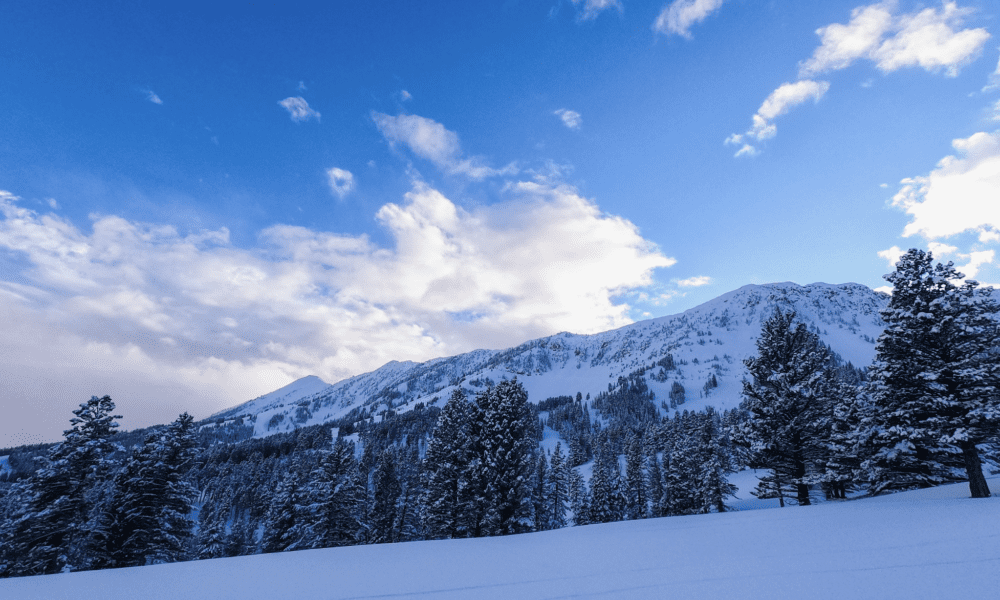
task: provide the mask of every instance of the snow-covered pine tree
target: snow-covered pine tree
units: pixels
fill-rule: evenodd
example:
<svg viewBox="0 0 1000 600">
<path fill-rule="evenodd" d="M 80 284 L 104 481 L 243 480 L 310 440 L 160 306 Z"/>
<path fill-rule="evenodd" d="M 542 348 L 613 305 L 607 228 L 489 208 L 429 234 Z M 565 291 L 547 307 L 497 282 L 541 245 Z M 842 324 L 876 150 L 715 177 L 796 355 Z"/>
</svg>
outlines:
<svg viewBox="0 0 1000 600">
<path fill-rule="evenodd" d="M 549 466 L 544 452 L 539 450 L 531 484 L 531 494 L 534 522 L 534 531 L 543 531 L 547 529 L 550 520 L 548 491 L 550 472 Z"/>
<path fill-rule="evenodd" d="M 588 520 L 592 523 L 607 523 L 621 520 L 623 515 L 623 509 L 619 487 L 620 473 L 618 458 L 608 441 L 606 433 L 601 433 L 598 437 L 595 452 L 595 459 L 590 483 L 591 493 Z"/>
<path fill-rule="evenodd" d="M 395 541 L 395 529 L 397 517 L 397 503 L 403 490 L 396 474 L 396 458 L 392 448 L 387 448 L 381 453 L 373 478 L 373 505 L 370 515 L 371 543 L 391 543 Z"/>
<path fill-rule="evenodd" d="M 727 481 L 727 475 L 733 471 L 729 463 L 729 458 L 721 443 L 722 432 L 720 431 L 718 415 L 712 407 L 708 407 L 700 419 L 700 431 L 698 432 L 696 453 L 699 464 L 696 481 L 697 493 L 699 500 L 699 512 L 726 512 L 725 500 L 736 493 L 737 487 Z"/>
<path fill-rule="evenodd" d="M 423 520 L 427 536 L 431 539 L 442 539 L 469 536 L 467 517 L 470 468 L 476 449 L 472 434 L 472 418 L 473 408 L 461 390 L 456 390 L 443 408 L 426 450 L 423 472 L 424 490 L 421 500 Z"/>
<path fill-rule="evenodd" d="M 188 519 L 195 492 L 184 476 L 194 456 L 193 418 L 186 412 L 163 431 L 149 435 L 141 447 L 135 449 L 123 468 L 114 478 L 114 493 L 104 518 L 107 528 L 106 552 L 111 566 L 122 567 L 164 562 L 173 562 L 186 559 L 188 547 L 192 533 L 192 522 Z"/>
<path fill-rule="evenodd" d="M 353 444 L 349 444 L 339 437 L 331 449 L 322 459 L 319 466 L 312 474 L 312 480 L 307 487 L 308 506 L 306 508 L 307 522 L 302 529 L 303 548 L 325 548 L 356 544 L 362 528 L 359 517 L 360 505 L 364 498 L 364 491 L 358 484 L 358 465 L 355 457 Z"/>
<path fill-rule="evenodd" d="M 626 442 L 626 467 L 624 495 L 625 499 L 625 518 L 630 520 L 646 518 L 648 510 L 646 474 L 644 468 L 644 460 L 642 438 L 630 432 Z"/>
<path fill-rule="evenodd" d="M 215 502 L 209 500 L 204 503 L 199 513 L 198 525 L 197 549 L 196 556 L 198 560 L 220 558 L 226 556 L 227 541 L 226 520 L 228 513 L 228 507 L 219 505 Z"/>
<path fill-rule="evenodd" d="M 955 283 L 963 277 L 951 263 L 934 265 L 931 253 L 912 248 L 898 260 L 895 271 L 884 277 L 893 285 L 892 297 L 882 316 L 887 325 L 876 346 L 877 353 L 868 389 L 875 411 L 875 434 L 871 438 L 872 446 L 864 464 L 875 492 L 936 485 L 948 480 L 957 453 L 968 478 L 972 497 L 988 497 L 990 493 L 984 477 L 977 446 L 995 436 L 1000 424 L 1000 362 L 998 358 L 1000 331 L 996 317 L 1000 310 L 989 289 L 979 290 L 977 282 L 968 280 L 960 286 Z"/>
<path fill-rule="evenodd" d="M 531 472 L 531 451 L 535 441 L 529 435 L 534 425 L 534 420 L 527 405 L 527 394 L 522 385 L 515 379 L 502 381 L 477 396 L 477 402 L 483 414 L 480 444 L 482 449 L 482 462 L 480 466 L 484 484 L 486 507 L 483 530 L 488 535 L 505 535 L 525 532 L 531 529 L 531 499 L 528 484 Z"/>
<path fill-rule="evenodd" d="M 569 490 L 569 497 L 571 509 L 573 513 L 573 525 L 578 526 L 590 524 L 590 496 L 587 485 L 583 477 L 576 468 L 570 469 Z"/>
<path fill-rule="evenodd" d="M 64 432 L 64 441 L 52 448 L 42 467 L 27 481 L 26 506 L 13 522 L 10 553 L 13 558 L 7 566 L 8 574 L 18 576 L 56 573 L 89 568 L 93 532 L 99 528 L 90 526 L 94 517 L 89 491 L 107 476 L 112 467 L 109 458 L 115 447 L 111 439 L 118 425 L 114 420 L 121 417 L 113 414 L 116 405 L 109 396 L 94 397 L 74 411 L 70 429 Z"/>
<path fill-rule="evenodd" d="M 658 457 L 655 449 L 651 449 L 649 453 L 645 458 L 648 475 L 647 480 L 647 496 L 649 499 L 649 511 L 647 516 L 650 518 L 656 518 L 662 516 L 663 480 Z"/>
<path fill-rule="evenodd" d="M 280 552 L 292 549 L 295 543 L 294 534 L 296 525 L 299 521 L 302 501 L 298 480 L 298 475 L 294 470 L 286 472 L 274 493 L 269 509 L 264 521 L 264 530 L 262 540 L 262 553 Z"/>
<path fill-rule="evenodd" d="M 816 464 L 825 454 L 831 402 L 829 384 L 832 378 L 828 370 L 830 359 L 829 351 L 804 324 L 794 322 L 795 312 L 784 313 L 779 309 L 764 323 L 757 345 L 757 355 L 743 360 L 752 379 L 743 383 L 743 401 L 741 405 L 749 417 L 731 431 L 732 442 L 750 449 L 750 467 L 773 470 L 773 477 L 767 478 L 784 507 L 784 485 L 794 485 L 796 502 L 809 505 L 809 477 L 818 469 Z"/>
<path fill-rule="evenodd" d="M 557 442 L 550 461 L 547 495 L 548 506 L 547 510 L 548 520 L 545 529 L 557 529 L 567 526 L 566 511 L 569 498 L 570 476 L 570 467 L 561 450 L 561 443 Z"/>
</svg>

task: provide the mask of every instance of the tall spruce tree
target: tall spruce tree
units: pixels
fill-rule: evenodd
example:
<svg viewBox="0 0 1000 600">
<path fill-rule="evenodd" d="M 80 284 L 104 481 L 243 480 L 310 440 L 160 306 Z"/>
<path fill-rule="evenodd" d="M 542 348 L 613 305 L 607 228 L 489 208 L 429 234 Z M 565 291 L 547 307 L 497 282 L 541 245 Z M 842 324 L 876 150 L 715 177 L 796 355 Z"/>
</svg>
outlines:
<svg viewBox="0 0 1000 600">
<path fill-rule="evenodd" d="M 732 430 L 732 441 L 750 449 L 750 467 L 770 470 L 771 474 L 762 479 L 763 486 L 759 491 L 765 496 L 776 495 L 784 507 L 786 489 L 791 485 L 798 505 L 810 504 L 809 483 L 819 469 L 817 464 L 826 453 L 825 435 L 827 431 L 832 402 L 830 396 L 829 351 L 804 324 L 794 322 L 795 312 L 783 312 L 779 309 L 764 323 L 757 345 L 757 354 L 743 361 L 752 379 L 743 381 L 743 407 L 749 417 Z"/>
<path fill-rule="evenodd" d="M 567 526 L 566 512 L 569 500 L 570 474 L 570 467 L 561 450 L 561 443 L 558 441 L 551 457 L 547 491 L 548 511 L 548 522 L 545 529 L 557 529 Z"/>
<path fill-rule="evenodd" d="M 443 408 L 426 450 L 423 473 L 424 489 L 421 501 L 424 525 L 428 537 L 435 539 L 465 537 L 470 535 L 470 521 L 474 519 L 470 514 L 476 505 L 469 506 L 474 495 L 471 474 L 477 447 L 473 434 L 473 408 L 461 390 L 456 390 Z"/>
<path fill-rule="evenodd" d="M 7 564 L 7 575 L 49 574 L 89 568 L 94 544 L 94 531 L 99 532 L 89 492 L 108 475 L 111 469 L 110 456 L 115 447 L 111 439 L 118 425 L 114 420 L 122 417 L 113 414 L 116 405 L 109 396 L 93 397 L 74 411 L 70 429 L 64 432 L 64 441 L 52 448 L 42 467 L 29 479 L 26 505 L 13 522 L 10 555 L 14 558 Z"/>
<path fill-rule="evenodd" d="M 980 290 L 976 281 L 967 280 L 961 286 L 954 283 L 964 277 L 951 263 L 934 265 L 931 253 L 912 248 L 900 258 L 893 273 L 884 276 L 893 286 L 892 297 L 882 316 L 888 325 L 878 341 L 868 392 L 874 408 L 873 436 L 864 466 L 872 482 L 872 492 L 932 486 L 952 478 L 949 471 L 960 464 L 966 472 L 972 497 L 990 496 L 977 446 L 995 437 L 1000 426 L 1000 362 L 998 358 L 1000 331 L 996 317 L 1000 310 L 989 289 Z"/>
<path fill-rule="evenodd" d="M 192 522 L 187 518 L 192 508 L 194 489 L 184 478 L 194 456 L 193 418 L 185 412 L 163 431 L 149 435 L 142 446 L 134 450 L 126 464 L 114 479 L 115 490 L 105 516 L 108 535 L 106 550 L 111 566 L 122 567 L 185 560 L 192 533 Z"/>
<path fill-rule="evenodd" d="M 324 455 L 307 488 L 308 504 L 305 508 L 305 521 L 300 529 L 304 548 L 324 548 L 351 545 L 355 544 L 361 534 L 362 526 L 360 515 L 361 504 L 364 500 L 364 490 L 359 485 L 359 468 L 354 453 L 354 446 L 338 438 L 330 451 Z"/>
<path fill-rule="evenodd" d="M 482 428 L 480 437 L 481 457 L 480 471 L 484 485 L 485 513 L 483 521 L 483 529 L 486 535 L 505 535 L 525 532 L 531 529 L 531 501 L 529 483 L 532 464 L 531 459 L 534 442 L 530 434 L 534 426 L 534 420 L 527 405 L 527 394 L 522 385 L 516 379 L 504 380 L 477 396 L 477 402 L 482 412 Z"/>
<path fill-rule="evenodd" d="M 373 505 L 370 516 L 371 538 L 371 543 L 391 543 L 396 541 L 397 503 L 403 491 L 396 473 L 396 459 L 395 454 L 391 448 L 387 448 L 380 456 L 373 478 Z"/>
<path fill-rule="evenodd" d="M 293 549 L 295 542 L 294 533 L 300 520 L 300 516 L 302 500 L 297 472 L 289 470 L 279 484 L 270 503 L 270 507 L 264 521 L 264 530 L 262 540 L 262 553 L 280 552 Z"/>
</svg>

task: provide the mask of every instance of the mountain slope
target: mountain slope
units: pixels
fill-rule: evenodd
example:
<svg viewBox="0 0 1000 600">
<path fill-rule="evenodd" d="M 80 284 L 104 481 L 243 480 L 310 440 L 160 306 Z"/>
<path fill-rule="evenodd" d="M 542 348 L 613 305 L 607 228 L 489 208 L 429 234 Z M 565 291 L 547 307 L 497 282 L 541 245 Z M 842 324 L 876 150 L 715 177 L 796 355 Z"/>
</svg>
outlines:
<svg viewBox="0 0 1000 600">
<path fill-rule="evenodd" d="M 589 335 L 563 333 L 530 341 L 506 350 L 480 350 L 421 363 L 393 361 L 374 371 L 326 386 L 316 377 L 305 378 L 265 396 L 214 415 L 218 419 L 248 417 L 254 422 L 256 437 L 339 418 L 352 412 L 356 418 L 377 417 L 383 410 L 406 411 L 418 403 L 443 402 L 457 386 L 473 394 L 502 379 L 518 377 L 535 403 L 553 395 L 598 394 L 620 378 L 645 368 L 644 376 L 658 403 L 665 400 L 675 380 L 687 389 L 685 408 L 729 408 L 737 406 L 744 372 L 742 360 L 756 352 L 755 342 L 763 322 L 777 309 L 791 310 L 843 358 L 857 366 L 867 366 L 874 356 L 874 343 L 884 326 L 879 314 L 889 297 L 859 284 L 776 284 L 748 285 L 679 314 L 635 323 L 615 330 Z M 703 385 L 714 375 L 719 387 L 703 391 Z M 668 369 L 660 362 L 671 354 L 676 368 Z"/>
</svg>

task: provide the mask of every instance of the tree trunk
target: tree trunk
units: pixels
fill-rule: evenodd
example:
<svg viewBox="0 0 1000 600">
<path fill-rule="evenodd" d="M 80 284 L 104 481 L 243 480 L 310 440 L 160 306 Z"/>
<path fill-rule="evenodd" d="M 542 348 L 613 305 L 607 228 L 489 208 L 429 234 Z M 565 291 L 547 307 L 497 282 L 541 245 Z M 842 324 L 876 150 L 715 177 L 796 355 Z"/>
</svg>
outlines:
<svg viewBox="0 0 1000 600">
<path fill-rule="evenodd" d="M 982 470 L 981 460 L 977 449 L 974 443 L 970 441 L 966 441 L 961 445 L 972 498 L 983 498 L 990 497 L 990 491 Z"/>
</svg>

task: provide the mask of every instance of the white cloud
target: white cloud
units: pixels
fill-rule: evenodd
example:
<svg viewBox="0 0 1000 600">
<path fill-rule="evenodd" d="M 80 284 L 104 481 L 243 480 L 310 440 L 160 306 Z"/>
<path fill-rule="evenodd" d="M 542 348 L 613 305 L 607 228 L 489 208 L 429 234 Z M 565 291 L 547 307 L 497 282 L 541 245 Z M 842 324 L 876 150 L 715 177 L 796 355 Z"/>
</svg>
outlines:
<svg viewBox="0 0 1000 600">
<path fill-rule="evenodd" d="M 677 285 L 683 287 L 698 287 L 706 285 L 711 283 L 711 277 L 705 276 L 694 276 L 689 278 L 677 281 Z"/>
<path fill-rule="evenodd" d="M 960 68 L 976 58 L 990 35 L 984 28 L 955 30 L 972 10 L 959 8 L 955 2 L 945 2 L 941 11 L 931 8 L 913 14 L 901 15 L 897 22 L 897 33 L 888 39 L 872 52 L 872 58 L 882 72 L 891 72 L 904 67 L 919 66 L 930 72 L 942 70 L 949 76 L 957 76 Z"/>
<path fill-rule="evenodd" d="M 945 2 L 940 9 L 929 8 L 911 13 L 894 15 L 895 3 L 886 2 L 853 9 L 848 25 L 834 24 L 816 30 L 822 42 L 811 58 L 800 65 L 800 76 L 804 78 L 847 67 L 858 59 L 869 59 L 882 71 L 888 73 L 904 67 L 919 66 L 930 72 L 944 70 L 948 76 L 956 76 L 960 68 L 977 58 L 990 34 L 983 28 L 957 30 L 971 10 L 958 7 L 955 2 Z"/>
<path fill-rule="evenodd" d="M 513 184 L 505 201 L 467 211 L 425 184 L 417 181 L 403 202 L 386 204 L 375 215 L 394 243 L 383 248 L 363 236 L 340 235 L 280 224 L 262 231 L 258 248 L 241 249 L 230 244 L 227 230 L 182 234 L 172 227 L 132 222 L 115 216 L 96 217 L 85 232 L 59 216 L 26 210 L 9 193 L 0 193 L 0 247 L 6 281 L 0 280 L 0 310 L 8 324 L 0 330 L 0 358 L 14 376 L 0 379 L 0 397 L 15 397 L 40 411 L 69 410 L 92 394 L 113 394 L 132 427 L 168 420 L 184 409 L 201 416 L 268 391 L 310 373 L 331 381 L 376 368 L 390 360 L 422 360 L 483 347 L 504 347 L 558 331 L 595 332 L 627 324 L 630 307 L 620 300 L 621 294 L 651 285 L 653 269 L 673 264 L 626 219 L 606 214 L 571 187 L 534 181 Z M 14 429 L 6 419 L 0 425 L 0 438 Z"/>
<path fill-rule="evenodd" d="M 278 102 L 278 104 L 285 108 L 289 113 L 292 120 L 296 122 L 306 121 L 313 118 L 320 122 L 321 113 L 311 108 L 303 97 L 290 97 Z"/>
<path fill-rule="evenodd" d="M 355 188 L 355 182 L 353 174 L 349 171 L 334 167 L 326 171 L 328 178 L 328 183 L 332 193 L 342 199 Z"/>
<path fill-rule="evenodd" d="M 891 247 L 891 248 L 877 252 L 877 255 L 887 261 L 889 270 L 894 270 L 896 265 L 900 258 L 906 251 L 896 246 Z"/>
<path fill-rule="evenodd" d="M 413 97 L 411 93 L 406 90 L 401 90 L 400 93 L 400 97 L 401 101 L 408 101 L 412 99 Z"/>
<path fill-rule="evenodd" d="M 909 66 L 918 66 L 930 72 L 944 71 L 947 76 L 956 76 L 961 68 L 979 56 L 983 46 L 990 35 L 985 29 L 958 29 L 971 10 L 958 7 L 955 2 L 944 2 L 940 9 L 931 8 L 904 14 L 894 14 L 897 6 L 892 0 L 853 9 L 848 24 L 835 23 L 815 30 L 822 42 L 811 57 L 799 64 L 799 81 L 782 85 L 770 95 L 752 119 L 754 126 L 745 134 L 760 141 L 774 137 L 777 131 L 773 119 L 810 98 L 817 101 L 829 90 L 829 82 L 808 79 L 817 75 L 846 68 L 859 59 L 870 60 L 880 70 L 887 73 Z M 731 135 L 726 144 L 738 143 Z M 749 154 L 742 149 L 735 155 Z"/>
<path fill-rule="evenodd" d="M 621 12 L 623 8 L 620 0 L 572 0 L 573 4 L 577 6 L 580 11 L 580 20 L 590 20 L 596 18 L 602 12 L 608 9 L 614 8 Z"/>
<path fill-rule="evenodd" d="M 486 165 L 483 159 L 479 157 L 464 158 L 457 133 L 445 128 L 442 124 L 430 119 L 416 115 L 403 115 L 394 116 L 373 112 L 372 117 L 382 135 L 391 143 L 405 143 L 415 155 L 430 161 L 444 171 L 451 174 L 460 174 L 476 179 L 516 173 L 517 169 L 512 165 L 497 170 Z"/>
<path fill-rule="evenodd" d="M 163 103 L 162 99 L 155 93 L 152 90 L 146 89 L 142 91 L 146 94 L 146 99 L 151 102 L 158 105 L 162 105 Z"/>
<path fill-rule="evenodd" d="M 744 134 L 734 134 L 725 140 L 727 144 L 741 144 L 746 136 L 759 141 L 769 139 L 776 135 L 776 127 L 772 121 L 793 108 L 809 100 L 818 102 L 829 88 L 830 83 L 823 81 L 801 80 L 793 83 L 784 83 L 767 97 L 752 118 L 752 127 Z M 757 150 L 748 144 L 737 152 L 736 157 L 746 154 L 755 155 Z"/>
<path fill-rule="evenodd" d="M 655 32 L 666 34 L 675 34 L 691 39 L 690 28 L 721 8 L 724 0 L 676 0 L 663 8 L 654 22 L 652 27 Z"/>
<path fill-rule="evenodd" d="M 983 251 L 972 252 L 967 255 L 960 255 L 969 261 L 967 265 L 957 267 L 957 270 L 963 274 L 965 278 L 972 279 L 977 276 L 981 267 L 987 264 L 992 264 L 995 254 L 995 250 L 987 250 Z"/>
<path fill-rule="evenodd" d="M 892 26 L 894 20 L 891 10 L 892 6 L 888 4 L 875 4 L 867 6 L 858 7 L 852 10 L 851 19 L 847 25 L 835 23 L 816 30 L 822 42 L 811 58 L 800 64 L 800 77 L 804 78 L 831 71 L 845 68 L 860 58 L 869 56 L 878 46 L 882 39 Z"/>
<path fill-rule="evenodd" d="M 300 91 L 307 91 L 307 87 L 304 81 L 299 81 L 297 86 L 297 90 Z"/>
<path fill-rule="evenodd" d="M 929 240 L 946 237 L 969 231 L 980 232 L 981 241 L 993 239 L 1000 226 L 1000 132 L 989 133 L 979 132 L 967 138 L 953 140 L 953 146 L 960 156 L 948 156 L 941 160 L 935 169 L 927 175 L 904 179 L 900 190 L 893 198 L 893 205 L 902 209 L 911 216 L 911 221 L 904 229 L 903 236 L 921 235 Z"/>
<path fill-rule="evenodd" d="M 945 256 L 958 252 L 958 247 L 938 242 L 930 242 L 928 245 L 928 249 L 936 259 L 940 259 Z"/>
<path fill-rule="evenodd" d="M 745 144 L 740 148 L 738 149 L 734 155 L 734 157 L 738 157 L 747 156 L 751 157 L 759 155 L 759 150 L 755 147 L 749 144 Z"/>
<path fill-rule="evenodd" d="M 552 113 L 560 118 L 563 123 L 567 128 L 575 130 L 579 129 L 582 123 L 582 118 L 581 114 L 575 111 L 561 108 Z"/>
</svg>

